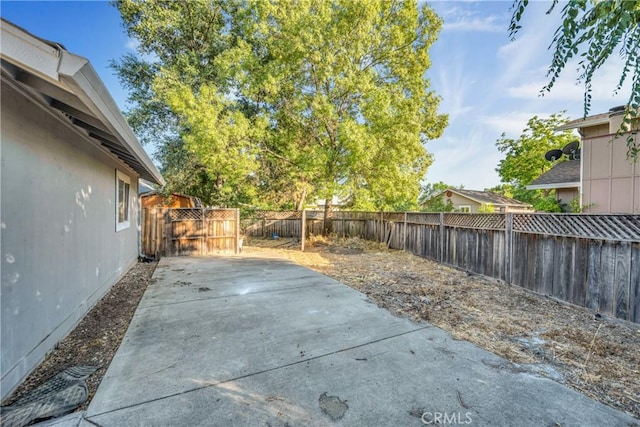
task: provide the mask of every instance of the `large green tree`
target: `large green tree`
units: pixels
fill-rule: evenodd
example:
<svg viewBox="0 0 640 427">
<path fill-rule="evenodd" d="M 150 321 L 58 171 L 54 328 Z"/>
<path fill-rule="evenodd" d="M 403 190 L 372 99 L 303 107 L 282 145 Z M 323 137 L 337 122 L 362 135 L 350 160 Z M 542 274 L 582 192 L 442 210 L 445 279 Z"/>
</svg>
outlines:
<svg viewBox="0 0 640 427">
<path fill-rule="evenodd" d="M 500 161 L 496 170 L 505 185 L 501 187 L 505 195 L 508 191 L 514 198 L 534 205 L 538 210 L 551 211 L 559 211 L 559 206 L 553 202 L 553 196 L 549 191 L 529 190 L 524 188 L 555 164 L 545 159 L 545 152 L 554 149 L 561 149 L 567 144 L 579 138 L 570 130 L 559 132 L 554 131 L 560 126 L 569 121 L 562 112 L 546 118 L 532 117 L 528 122 L 520 137 L 516 139 L 509 138 L 503 133 L 496 143 L 497 149 L 506 156 Z"/>
<path fill-rule="evenodd" d="M 161 0 L 140 1 L 132 0 L 122 0 L 113 2 L 120 11 L 127 34 L 138 42 L 137 55 L 127 55 L 112 65 L 128 91 L 131 108 L 126 113 L 130 124 L 143 143 L 153 143 L 159 146 L 158 155 L 167 184 L 165 191 L 177 191 L 197 195 L 208 205 L 234 205 L 251 201 L 255 181 L 250 171 L 251 153 L 234 159 L 234 154 L 243 151 L 250 136 L 239 138 L 237 133 L 244 132 L 249 128 L 242 113 L 237 128 L 233 122 L 238 116 L 227 94 L 233 89 L 217 62 L 223 53 L 234 47 L 235 39 L 231 33 L 230 17 L 235 15 L 239 1 L 213 2 L 200 0 L 181 2 Z M 202 102 L 210 102 L 213 111 L 206 115 L 202 110 Z M 205 145 L 208 149 L 207 156 L 200 155 Z M 215 135 L 209 132 L 212 128 L 216 131 Z"/>
<path fill-rule="evenodd" d="M 640 106 L 640 2 L 633 0 L 572 0 L 565 2 L 553 1 L 548 14 L 560 3 L 563 7 L 561 12 L 562 23 L 556 31 L 551 45 L 554 50 L 553 58 L 547 74 L 549 81 L 542 91 L 549 92 L 568 63 L 574 58 L 578 58 L 579 72 L 578 80 L 584 84 L 584 115 L 587 116 L 591 105 L 592 82 L 596 71 L 601 67 L 614 55 L 620 58 L 623 64 L 619 81 L 614 91 L 618 92 L 627 80 L 631 80 L 631 88 L 621 130 L 621 134 L 633 120 L 638 118 L 638 110 Z M 529 0 L 515 0 L 512 5 L 513 13 L 509 29 L 513 38 L 521 28 L 520 23 L 528 5 Z M 637 160 L 640 148 L 634 137 L 627 136 L 628 156 Z"/>
<path fill-rule="evenodd" d="M 140 52 L 155 57 L 151 62 L 129 57 L 119 62 L 115 68 L 133 90 L 134 109 L 128 114 L 135 119 L 155 110 L 167 115 L 187 149 L 206 170 L 211 181 L 222 185 L 219 192 L 226 201 L 239 191 L 278 204 L 286 196 L 299 209 L 307 198 L 319 196 L 330 201 L 337 194 L 360 208 L 390 209 L 416 202 L 420 181 L 432 159 L 423 144 L 441 135 L 448 119 L 436 112 L 439 99 L 430 89 L 425 74 L 430 64 L 428 52 L 442 23 L 429 6 L 418 7 L 415 1 L 389 3 L 383 0 L 316 2 L 268 2 L 256 1 L 184 2 L 123 0 L 117 3 L 129 34 L 140 41 Z M 154 136 L 161 128 L 152 122 L 143 130 Z"/>
<path fill-rule="evenodd" d="M 423 143 L 440 136 L 446 124 L 446 116 L 437 114 L 438 97 L 429 88 L 429 81 L 424 76 L 430 64 L 428 51 L 440 28 L 441 21 L 427 4 L 419 8 L 415 2 L 359 1 L 318 2 L 309 0 L 297 2 L 293 9 L 290 2 L 258 2 L 256 24 L 249 31 L 263 39 L 271 59 L 254 76 L 252 91 L 264 90 L 264 99 L 272 109 L 272 151 L 291 153 L 299 175 L 312 184 L 316 194 L 329 202 L 324 205 L 328 214 L 334 194 L 348 198 L 354 207 L 364 209 L 393 209 L 402 204 L 416 200 L 420 189 L 419 183 L 431 161 Z"/>
</svg>

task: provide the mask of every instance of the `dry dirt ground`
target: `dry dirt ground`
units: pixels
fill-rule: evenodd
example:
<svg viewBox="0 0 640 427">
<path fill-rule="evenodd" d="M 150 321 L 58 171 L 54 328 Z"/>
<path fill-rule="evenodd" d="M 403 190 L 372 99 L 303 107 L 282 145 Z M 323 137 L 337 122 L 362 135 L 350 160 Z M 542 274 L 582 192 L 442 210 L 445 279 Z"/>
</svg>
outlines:
<svg viewBox="0 0 640 427">
<path fill-rule="evenodd" d="M 504 357 L 516 364 L 540 364 L 540 372 L 608 405 L 640 418 L 640 325 L 615 320 L 487 278 L 476 276 L 399 251 L 389 250 L 383 245 L 358 239 L 315 239 L 307 243 L 307 251 L 299 252 L 299 244 L 285 240 L 254 240 L 245 243 L 245 253 L 277 254 L 327 275 L 368 295 L 379 305 L 398 315 L 429 322 L 451 333 L 454 337 L 467 340 Z M 87 380 L 92 398 L 124 335 L 137 305 L 151 279 L 156 263 L 137 264 L 91 311 L 75 329 L 3 404 L 8 404 L 67 367 L 75 365 L 99 365 L 100 369 Z"/>
<path fill-rule="evenodd" d="M 383 245 L 358 239 L 320 239 L 307 241 L 306 250 L 303 254 L 295 242 L 278 240 L 255 240 L 247 242 L 245 253 L 267 253 L 272 252 L 322 273 L 366 294 L 378 304 L 396 315 L 429 322 L 451 333 L 455 338 L 467 340 L 513 362 L 516 369 L 524 364 L 547 376 L 605 404 L 640 418 L 640 325 L 609 318 L 580 307 L 570 305 L 491 279 L 466 273 L 401 251 L 389 250 Z"/>
<path fill-rule="evenodd" d="M 2 402 L 2 406 L 9 405 L 50 378 L 69 367 L 79 365 L 88 365 L 99 366 L 99 369 L 86 380 L 89 391 L 89 398 L 78 410 L 86 409 L 123 338 L 138 304 L 151 279 L 158 262 L 136 264 L 92 309 L 66 338 L 59 343 L 56 347 L 11 396 Z"/>
</svg>

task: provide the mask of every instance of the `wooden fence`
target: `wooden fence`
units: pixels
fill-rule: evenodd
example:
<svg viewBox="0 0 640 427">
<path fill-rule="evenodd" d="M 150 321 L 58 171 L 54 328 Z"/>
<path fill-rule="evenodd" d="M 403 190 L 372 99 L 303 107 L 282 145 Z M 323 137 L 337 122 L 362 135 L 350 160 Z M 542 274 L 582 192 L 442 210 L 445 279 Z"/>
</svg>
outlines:
<svg viewBox="0 0 640 427">
<path fill-rule="evenodd" d="M 390 248 L 399 249 L 471 272 L 495 278 L 552 297 L 626 320 L 640 323 L 640 215 L 547 214 L 396 213 L 347 212 L 335 211 L 331 217 L 334 233 L 340 236 L 357 236 L 386 243 Z M 282 237 L 302 237 L 302 214 L 298 212 L 259 212 L 244 221 L 245 233 L 249 236 L 271 237 L 274 233 Z M 322 232 L 323 211 L 306 211 L 305 236 Z"/>
<path fill-rule="evenodd" d="M 240 248 L 240 238 L 239 213 L 238 209 L 181 208 L 157 208 L 143 208 L 142 213 L 142 241 L 141 246 L 143 254 L 151 257 L 168 256 L 209 255 L 221 253 L 237 253 Z"/>
</svg>

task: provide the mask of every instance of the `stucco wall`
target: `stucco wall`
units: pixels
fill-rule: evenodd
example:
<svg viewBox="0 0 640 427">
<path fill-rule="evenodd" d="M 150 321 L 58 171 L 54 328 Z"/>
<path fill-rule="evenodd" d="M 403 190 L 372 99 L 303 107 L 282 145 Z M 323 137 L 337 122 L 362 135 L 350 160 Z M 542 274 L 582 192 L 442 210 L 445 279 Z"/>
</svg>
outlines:
<svg viewBox="0 0 640 427">
<path fill-rule="evenodd" d="M 605 133 L 604 127 L 585 128 L 583 143 L 583 165 L 582 204 L 586 207 L 585 212 L 598 213 L 640 213 L 640 163 L 634 163 L 626 158 L 627 149 L 625 137 L 616 138 L 611 133 Z"/>
<path fill-rule="evenodd" d="M 443 200 L 445 204 L 450 200 L 457 212 L 461 206 L 469 206 L 472 213 L 477 213 L 481 205 L 474 201 L 454 193 L 452 193 L 451 197 L 447 197 L 445 193 L 443 196 Z"/>
<path fill-rule="evenodd" d="M 1 394 L 4 398 L 43 358 L 52 347 L 72 329 L 91 307 L 136 261 L 138 249 L 137 177 L 55 118 L 8 86 L 2 85 L 1 140 L 1 254 L 2 258 L 1 281 Z M 131 176 L 130 227 L 117 233 L 115 227 L 116 168 Z"/>
<path fill-rule="evenodd" d="M 566 205 L 570 205 L 573 201 L 575 199 L 579 198 L 580 194 L 578 188 L 560 188 L 555 190 L 556 198 L 560 203 Z"/>
</svg>

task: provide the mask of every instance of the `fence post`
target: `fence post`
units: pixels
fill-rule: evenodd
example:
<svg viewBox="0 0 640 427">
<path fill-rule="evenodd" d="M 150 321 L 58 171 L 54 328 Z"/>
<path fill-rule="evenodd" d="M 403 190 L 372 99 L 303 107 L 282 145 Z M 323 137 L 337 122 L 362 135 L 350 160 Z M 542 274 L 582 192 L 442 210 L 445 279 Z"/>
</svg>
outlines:
<svg viewBox="0 0 640 427">
<path fill-rule="evenodd" d="M 407 212 L 404 212 L 404 216 L 403 235 L 403 251 L 406 251 L 407 230 Z"/>
<path fill-rule="evenodd" d="M 439 262 L 444 263 L 444 255 L 445 249 L 444 251 L 445 231 L 445 224 L 444 217 L 445 213 L 444 212 L 440 212 L 439 217 L 439 245 L 438 258 Z"/>
<path fill-rule="evenodd" d="M 303 253 L 305 249 L 306 233 L 306 209 L 302 209 L 301 226 L 301 250 Z"/>
<path fill-rule="evenodd" d="M 166 256 L 173 256 L 174 249 L 173 248 L 173 239 L 172 241 L 173 234 L 171 216 L 171 208 L 163 208 L 164 226 L 164 250 Z"/>
<path fill-rule="evenodd" d="M 384 240 L 384 213 L 382 212 L 380 212 L 380 234 L 379 241 L 381 244 Z"/>
<path fill-rule="evenodd" d="M 512 276 L 511 278 L 512 269 L 511 262 L 512 264 L 513 244 L 513 213 L 506 213 L 505 216 L 505 281 L 510 284 L 512 283 Z"/>
<path fill-rule="evenodd" d="M 235 252 L 237 255 L 240 251 L 240 209 L 236 207 L 235 212 Z"/>
<path fill-rule="evenodd" d="M 206 246 L 208 233 L 206 221 L 206 212 L 204 207 L 202 207 L 202 218 L 201 227 L 202 227 L 200 232 L 201 240 L 200 254 L 203 255 L 207 255 L 207 252 L 205 248 Z"/>
</svg>

